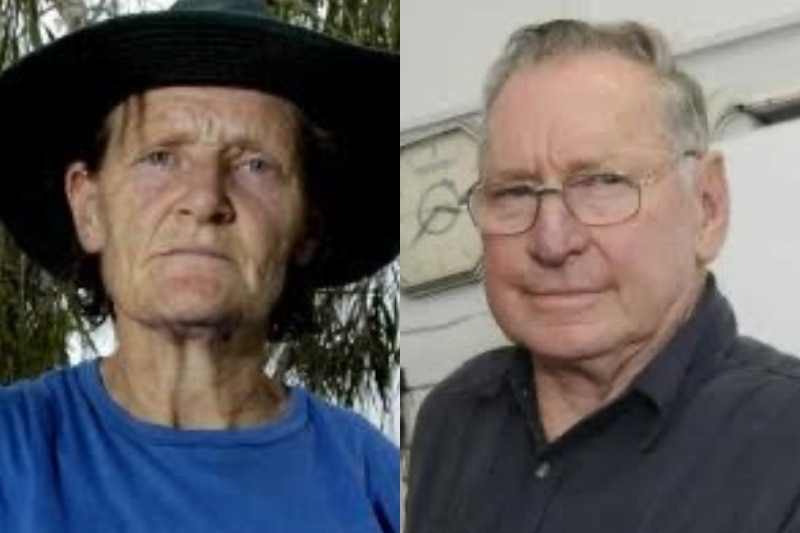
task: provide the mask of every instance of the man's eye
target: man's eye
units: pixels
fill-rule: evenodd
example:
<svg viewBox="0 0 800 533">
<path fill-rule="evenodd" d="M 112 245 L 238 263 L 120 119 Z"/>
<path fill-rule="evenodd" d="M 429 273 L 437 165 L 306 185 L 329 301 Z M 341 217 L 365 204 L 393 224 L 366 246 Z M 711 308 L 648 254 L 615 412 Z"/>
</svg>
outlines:
<svg viewBox="0 0 800 533">
<path fill-rule="evenodd" d="M 532 188 L 526 185 L 507 185 L 509 186 L 493 187 L 487 189 L 487 195 L 490 201 L 498 201 L 500 202 L 529 197 L 534 194 Z"/>
<path fill-rule="evenodd" d="M 598 174 L 594 174 L 576 176 L 570 180 L 569 186 L 576 188 L 611 187 L 622 186 L 628 185 L 630 181 L 627 177 L 618 174 L 610 173 L 602 173 Z"/>
</svg>

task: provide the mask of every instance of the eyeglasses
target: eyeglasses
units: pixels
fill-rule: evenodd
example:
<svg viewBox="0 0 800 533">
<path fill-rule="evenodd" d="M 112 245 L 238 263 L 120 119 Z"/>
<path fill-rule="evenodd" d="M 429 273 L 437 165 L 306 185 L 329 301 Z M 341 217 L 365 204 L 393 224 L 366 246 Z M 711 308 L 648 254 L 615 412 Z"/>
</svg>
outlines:
<svg viewBox="0 0 800 533">
<path fill-rule="evenodd" d="M 641 192 L 643 188 L 655 182 L 663 166 L 637 178 L 614 172 L 581 173 L 569 176 L 558 186 L 550 186 L 526 180 L 483 181 L 475 183 L 467 192 L 468 209 L 475 225 L 485 235 L 512 235 L 524 232 L 534 225 L 542 198 L 548 195 L 561 195 L 567 209 L 576 220 L 587 226 L 606 226 L 622 223 L 636 216 L 641 206 Z M 694 150 L 684 151 L 678 158 L 671 159 L 668 163 L 673 164 L 684 157 L 698 157 L 701 152 Z"/>
</svg>

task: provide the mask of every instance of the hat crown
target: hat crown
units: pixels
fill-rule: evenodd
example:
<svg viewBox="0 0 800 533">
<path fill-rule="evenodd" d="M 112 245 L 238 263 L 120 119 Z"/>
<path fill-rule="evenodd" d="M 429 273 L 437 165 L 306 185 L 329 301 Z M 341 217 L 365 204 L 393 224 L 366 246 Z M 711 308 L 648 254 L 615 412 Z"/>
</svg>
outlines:
<svg viewBox="0 0 800 533">
<path fill-rule="evenodd" d="M 236 13 L 253 16 L 265 16 L 265 4 L 260 0 L 177 0 L 169 9 L 169 11 L 212 11 L 219 12 Z"/>
</svg>

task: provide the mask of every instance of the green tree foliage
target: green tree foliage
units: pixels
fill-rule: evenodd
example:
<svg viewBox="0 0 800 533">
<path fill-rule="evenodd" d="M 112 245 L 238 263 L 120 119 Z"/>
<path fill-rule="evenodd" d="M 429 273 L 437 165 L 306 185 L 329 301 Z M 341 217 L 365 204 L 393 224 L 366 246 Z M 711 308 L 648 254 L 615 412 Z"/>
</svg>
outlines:
<svg viewBox="0 0 800 533">
<path fill-rule="evenodd" d="M 35 376 L 47 369 L 67 364 L 64 343 L 68 333 L 80 329 L 82 325 L 74 304 L 69 299 L 73 297 L 72 291 L 67 291 L 63 285 L 51 279 L 40 269 L 21 254 L 7 235 L 0 233 L 0 382 L 7 383 L 19 378 Z"/>
<path fill-rule="evenodd" d="M 296 344 L 277 347 L 272 356 L 279 373 L 295 377 L 323 395 L 336 399 L 348 405 L 376 394 L 387 408 L 400 356 L 398 340 L 398 276 L 395 264 L 371 278 L 341 289 L 320 291 L 317 298 L 318 319 L 325 328 L 315 335 L 307 335 Z M 399 51 L 399 0 L 267 0 L 267 8 L 274 16 L 357 44 Z M 383 179 L 395 180 L 395 176 L 387 176 Z"/>
<path fill-rule="evenodd" d="M 279 17 L 343 39 L 365 45 L 398 51 L 400 34 L 400 11 L 399 0 L 267 0 L 268 9 Z"/>
<path fill-rule="evenodd" d="M 82 331 L 82 323 L 78 316 L 72 293 L 25 257 L 14 244 L 12 239 L 4 232 L 0 234 L 0 383 L 8 383 L 18 379 L 35 376 L 48 369 L 68 364 L 65 344 L 68 331 Z M 4 68 L 21 56 L 52 39 L 52 31 L 42 19 L 47 10 L 35 0 L 0 0 L 0 67 Z"/>
<path fill-rule="evenodd" d="M 320 331 L 307 335 L 296 343 L 265 348 L 275 371 L 289 379 L 298 380 L 331 399 L 350 405 L 360 400 L 381 398 L 386 405 L 399 363 L 397 281 L 396 265 L 391 265 L 371 278 L 342 288 L 320 291 L 317 296 Z M 7 236 L 0 235 L 0 384 L 35 376 L 50 368 L 67 364 L 66 338 L 69 331 L 85 332 L 77 310 L 74 288 L 53 279 L 24 256 Z M 265 8 L 279 18 L 366 45 L 399 50 L 399 0 L 265 0 Z M 0 0 L 0 67 L 4 68 L 18 58 L 61 34 L 119 12 L 121 4 L 116 0 Z M 142 6 L 126 3 L 126 11 L 149 7 L 145 1 Z"/>
</svg>

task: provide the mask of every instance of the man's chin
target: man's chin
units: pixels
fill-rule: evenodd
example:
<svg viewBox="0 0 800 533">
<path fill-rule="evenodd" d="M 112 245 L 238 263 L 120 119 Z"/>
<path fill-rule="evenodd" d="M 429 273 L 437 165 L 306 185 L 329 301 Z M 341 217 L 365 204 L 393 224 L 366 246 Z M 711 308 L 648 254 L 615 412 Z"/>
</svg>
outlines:
<svg viewBox="0 0 800 533">
<path fill-rule="evenodd" d="M 613 350 L 615 344 L 609 335 L 608 326 L 604 328 L 594 324 L 548 324 L 528 327 L 517 335 L 510 331 L 509 337 L 526 347 L 533 353 L 540 357 L 567 362 L 593 358 Z"/>
</svg>

